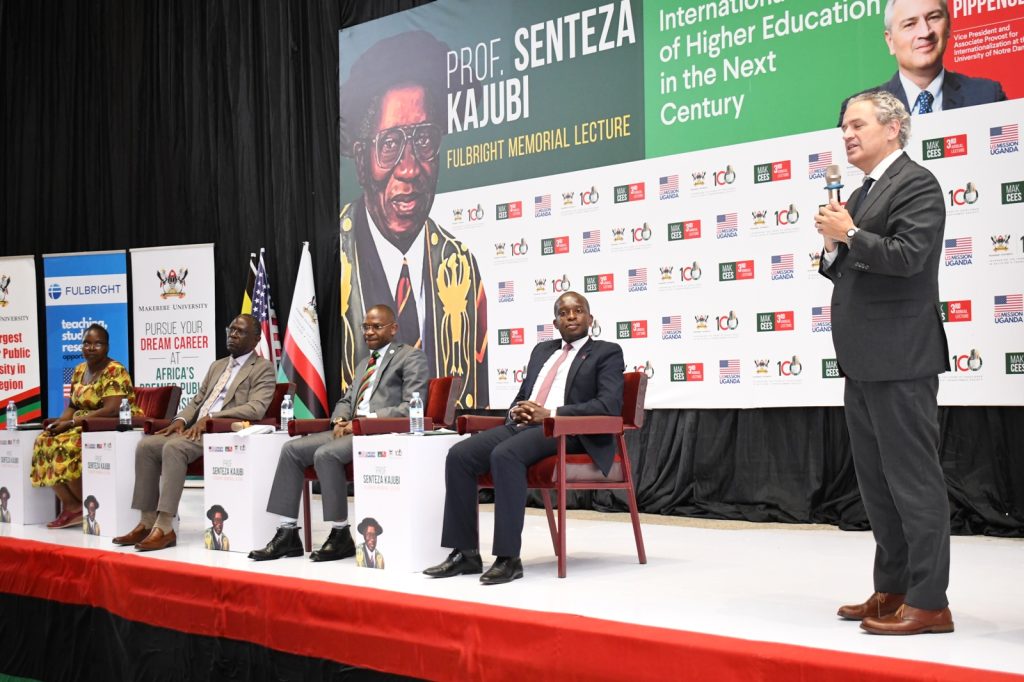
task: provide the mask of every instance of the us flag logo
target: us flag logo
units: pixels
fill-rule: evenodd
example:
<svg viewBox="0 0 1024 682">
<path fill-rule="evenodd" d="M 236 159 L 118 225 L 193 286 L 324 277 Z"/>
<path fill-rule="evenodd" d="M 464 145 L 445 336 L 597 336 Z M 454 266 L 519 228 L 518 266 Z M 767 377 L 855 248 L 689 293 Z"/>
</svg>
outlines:
<svg viewBox="0 0 1024 682">
<path fill-rule="evenodd" d="M 740 363 L 739 359 L 719 360 L 719 376 L 721 384 L 736 384 L 740 383 Z"/>
<path fill-rule="evenodd" d="M 554 336 L 554 328 L 552 323 L 538 325 L 536 326 L 537 338 L 537 342 L 548 341 L 553 340 Z"/>
<path fill-rule="evenodd" d="M 601 244 L 600 231 L 595 229 L 595 230 L 584 231 L 582 236 L 583 246 L 583 253 L 596 253 L 601 251 Z"/>
<path fill-rule="evenodd" d="M 628 291 L 633 292 L 641 292 L 647 290 L 647 267 L 641 268 L 633 268 L 628 270 Z"/>
<path fill-rule="evenodd" d="M 716 238 L 720 239 L 736 237 L 738 234 L 738 228 L 737 215 L 734 211 L 733 213 L 719 214 L 716 217 Z"/>
<path fill-rule="evenodd" d="M 831 306 L 814 306 L 811 312 L 811 321 L 812 333 L 824 332 L 831 331 Z"/>
<path fill-rule="evenodd" d="M 945 253 L 945 265 L 950 266 L 970 265 L 972 262 L 972 237 L 958 237 L 960 238 L 947 239 L 944 241 Z"/>
<path fill-rule="evenodd" d="M 514 302 L 514 298 L 515 290 L 514 281 L 500 281 L 498 289 L 498 302 Z"/>
<path fill-rule="evenodd" d="M 832 164 L 832 155 L 830 151 L 826 151 L 808 155 L 808 179 L 815 179 L 824 178 L 828 166 Z"/>
<path fill-rule="evenodd" d="M 545 217 L 551 215 L 551 198 L 550 193 L 546 195 L 541 195 L 535 196 L 535 217 Z"/>
<path fill-rule="evenodd" d="M 997 323 L 1018 323 L 1024 321 L 1024 294 L 1010 294 L 1006 295 L 998 295 L 994 296 L 994 321 Z"/>
<path fill-rule="evenodd" d="M 789 279 L 793 279 L 793 254 L 782 254 L 771 256 L 771 280 Z"/>
<path fill-rule="evenodd" d="M 670 175 L 668 176 L 663 176 L 659 178 L 659 199 L 662 200 L 677 198 L 679 195 L 679 182 L 678 175 Z"/>
<path fill-rule="evenodd" d="M 662 340 L 680 339 L 682 335 L 682 327 L 681 316 L 662 316 Z"/>
<path fill-rule="evenodd" d="M 1017 152 L 1019 143 L 1019 128 L 1018 124 L 1011 124 L 990 128 L 990 154 L 992 155 Z"/>
</svg>

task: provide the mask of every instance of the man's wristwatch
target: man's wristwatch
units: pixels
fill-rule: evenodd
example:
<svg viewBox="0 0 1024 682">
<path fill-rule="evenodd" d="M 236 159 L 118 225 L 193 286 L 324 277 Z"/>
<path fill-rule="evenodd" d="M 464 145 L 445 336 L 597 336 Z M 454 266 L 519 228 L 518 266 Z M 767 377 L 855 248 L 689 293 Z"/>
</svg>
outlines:
<svg viewBox="0 0 1024 682">
<path fill-rule="evenodd" d="M 856 227 L 852 227 L 846 231 L 846 235 L 848 244 L 852 243 L 853 239 L 859 230 L 860 229 Z"/>
</svg>

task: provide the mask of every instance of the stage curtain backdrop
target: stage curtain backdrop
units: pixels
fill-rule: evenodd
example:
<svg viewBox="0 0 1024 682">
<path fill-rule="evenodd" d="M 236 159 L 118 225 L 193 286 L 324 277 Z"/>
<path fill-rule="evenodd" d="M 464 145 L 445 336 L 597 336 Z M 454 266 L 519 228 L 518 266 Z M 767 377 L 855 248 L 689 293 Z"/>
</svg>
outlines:
<svg viewBox="0 0 1024 682">
<path fill-rule="evenodd" d="M 217 320 L 226 323 L 239 309 L 249 253 L 267 247 L 275 303 L 284 329 L 302 241 L 311 242 L 330 402 L 339 396 L 338 282 L 338 176 L 337 30 L 425 3 L 418 2 L 335 0 L 184 0 L 160 3 L 117 0 L 103 2 L 0 0 L 0 218 L 5 256 L 210 242 L 217 244 Z M 842 411 L 836 408 L 653 411 L 644 430 L 630 436 L 642 509 L 649 512 L 769 521 L 816 521 L 863 529 L 867 524 L 857 492 Z M 943 408 L 941 455 L 952 500 L 954 532 L 1024 536 L 1024 408 Z M 577 505 L 602 509 L 623 508 L 610 494 L 575 495 Z"/>
</svg>

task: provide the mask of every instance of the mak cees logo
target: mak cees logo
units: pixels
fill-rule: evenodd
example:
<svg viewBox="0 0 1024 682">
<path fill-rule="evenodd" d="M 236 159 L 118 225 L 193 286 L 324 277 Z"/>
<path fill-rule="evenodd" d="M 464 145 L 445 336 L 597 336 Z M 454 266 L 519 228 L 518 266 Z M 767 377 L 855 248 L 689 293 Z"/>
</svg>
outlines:
<svg viewBox="0 0 1024 682">
<path fill-rule="evenodd" d="M 560 237 L 543 239 L 541 244 L 542 248 L 541 255 L 544 256 L 550 255 L 565 254 L 569 253 L 569 236 L 562 236 Z"/>
<path fill-rule="evenodd" d="M 1009 153 L 1016 153 L 1019 148 L 1019 128 L 1018 124 L 1011 124 L 990 128 L 990 155 L 1004 154 Z"/>
<path fill-rule="evenodd" d="M 963 156 L 968 153 L 967 134 L 959 134 L 953 136 L 924 140 L 922 144 L 922 156 L 924 160 L 928 160 L 951 157 Z"/>
<path fill-rule="evenodd" d="M 589 275 L 585 276 L 584 283 L 585 293 L 604 292 L 614 291 L 614 273 L 605 273 L 607 274 Z"/>
<path fill-rule="evenodd" d="M 616 323 L 616 335 L 617 339 L 644 339 L 648 338 L 647 327 L 647 320 L 634 320 L 632 321 L 620 321 Z"/>
<path fill-rule="evenodd" d="M 794 316 L 793 311 L 781 311 L 777 312 L 757 313 L 757 332 L 793 331 L 794 327 Z"/>
<path fill-rule="evenodd" d="M 945 265 L 952 267 L 971 265 L 973 261 L 972 237 L 958 237 L 960 238 L 945 239 L 944 243 L 945 251 Z"/>
<path fill-rule="evenodd" d="M 822 360 L 821 375 L 823 379 L 833 379 L 840 378 L 844 376 L 839 366 L 837 359 L 833 358 L 823 358 Z"/>
<path fill-rule="evenodd" d="M 498 340 L 500 345 L 521 345 L 525 343 L 524 332 L 524 328 L 514 328 L 510 329 L 499 329 Z"/>
<path fill-rule="evenodd" d="M 747 280 L 754 279 L 754 260 L 744 260 L 746 261 L 726 262 L 719 263 L 719 281 L 726 281 Z"/>
<path fill-rule="evenodd" d="M 667 227 L 668 233 L 668 241 L 674 241 L 701 238 L 701 221 L 698 219 L 669 223 Z"/>
<path fill-rule="evenodd" d="M 522 217 L 522 201 L 517 201 L 515 202 L 496 204 L 496 219 L 499 220 L 514 219 Z"/>
<path fill-rule="evenodd" d="M 1024 203 L 1024 191 L 1021 190 L 1024 185 L 1024 181 L 1013 181 L 1015 182 L 1002 183 L 1001 188 L 1002 204 L 1009 204 Z"/>
<path fill-rule="evenodd" d="M 994 295 L 994 323 L 998 324 L 1015 323 L 1019 323 L 1024 322 L 1024 295 L 1019 294 Z"/>
<path fill-rule="evenodd" d="M 791 178 L 791 164 L 789 160 L 758 164 L 754 166 L 754 180 L 755 184 L 787 180 Z"/>
<path fill-rule="evenodd" d="M 614 204 L 643 200 L 645 197 L 645 183 L 641 182 L 627 185 L 617 186 L 614 189 Z"/>
<path fill-rule="evenodd" d="M 945 301 L 940 303 L 941 314 L 943 322 L 968 322 L 972 320 L 972 304 L 971 300 L 960 300 L 958 301 Z"/>
<path fill-rule="evenodd" d="M 1024 375 L 1024 352 L 1008 352 L 1005 354 L 1006 366 L 1006 375 Z"/>
<path fill-rule="evenodd" d="M 672 382 L 688 382 L 698 381 L 702 382 L 704 379 L 704 374 L 703 363 L 680 363 L 670 365 L 670 376 Z"/>
</svg>

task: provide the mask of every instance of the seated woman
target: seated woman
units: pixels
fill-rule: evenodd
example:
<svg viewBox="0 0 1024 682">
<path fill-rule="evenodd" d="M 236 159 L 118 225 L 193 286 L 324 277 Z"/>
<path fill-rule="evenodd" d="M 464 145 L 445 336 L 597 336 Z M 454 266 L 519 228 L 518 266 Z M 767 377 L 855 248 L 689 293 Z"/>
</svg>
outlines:
<svg viewBox="0 0 1024 682">
<path fill-rule="evenodd" d="M 128 397 L 134 415 L 142 415 L 135 403 L 135 395 L 130 375 L 124 366 L 108 357 L 109 335 L 106 329 L 98 324 L 92 324 L 83 335 L 82 351 L 85 361 L 74 368 L 71 383 L 70 402 L 61 415 L 45 429 L 36 440 L 33 449 L 31 480 L 33 487 L 52 486 L 62 505 L 62 511 L 56 519 L 46 524 L 50 528 L 81 527 L 82 521 L 81 419 L 93 417 L 117 417 L 122 398 Z"/>
</svg>

